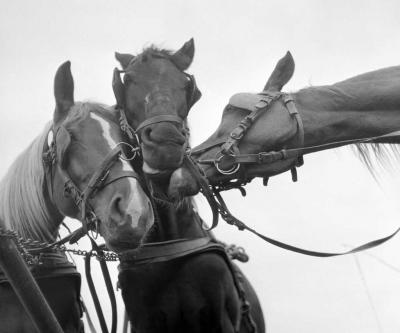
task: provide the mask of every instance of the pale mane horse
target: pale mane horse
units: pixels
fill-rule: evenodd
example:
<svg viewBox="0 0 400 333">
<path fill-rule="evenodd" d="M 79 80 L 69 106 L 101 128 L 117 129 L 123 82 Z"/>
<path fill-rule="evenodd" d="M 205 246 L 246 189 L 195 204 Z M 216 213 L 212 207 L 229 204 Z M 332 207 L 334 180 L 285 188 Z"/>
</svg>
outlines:
<svg viewBox="0 0 400 333">
<path fill-rule="evenodd" d="M 25 239 L 52 242 L 56 239 L 59 227 L 66 215 L 84 222 L 88 212 L 97 217 L 99 231 L 110 248 L 116 251 L 138 247 L 155 221 L 150 201 L 140 184 L 138 176 L 129 163 L 122 158 L 124 138 L 114 114 L 99 104 L 74 102 L 74 86 L 69 61 L 60 66 L 55 76 L 54 91 L 56 106 L 53 116 L 53 121 L 48 123 L 42 132 L 14 162 L 0 183 L 0 219 L 6 224 L 1 227 L 12 230 Z M 50 306 L 53 310 L 64 332 L 82 332 L 80 294 L 80 275 L 73 264 L 68 261 L 64 253 L 56 251 L 44 251 L 37 256 L 38 264 L 30 262 L 30 268 Z M 31 332 L 34 325 L 4 275 L 0 270 L 0 332 Z M 88 193 L 87 205 L 82 205 L 74 193 Z M 84 192 L 93 187 L 98 191 Z"/>
</svg>

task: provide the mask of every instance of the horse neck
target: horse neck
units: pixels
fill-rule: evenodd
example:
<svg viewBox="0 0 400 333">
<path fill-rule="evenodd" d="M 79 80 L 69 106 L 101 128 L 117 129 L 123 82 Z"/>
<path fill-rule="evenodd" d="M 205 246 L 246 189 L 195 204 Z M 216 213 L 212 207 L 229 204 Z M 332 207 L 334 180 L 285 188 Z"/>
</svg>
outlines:
<svg viewBox="0 0 400 333">
<path fill-rule="evenodd" d="M 386 69 L 369 73 L 329 86 L 312 87 L 301 90 L 294 95 L 296 105 L 303 119 L 305 135 L 305 146 L 311 146 L 323 144 L 335 141 L 354 139 L 376 136 L 398 130 L 400 126 L 400 77 L 392 78 Z"/>
<path fill-rule="evenodd" d="M 201 220 L 195 209 L 191 199 L 185 199 L 178 207 L 166 206 L 157 206 L 157 233 L 152 237 L 151 241 L 166 241 L 183 238 L 190 239 L 198 238 L 208 236 L 208 232 L 204 231 L 201 225 Z"/>
</svg>

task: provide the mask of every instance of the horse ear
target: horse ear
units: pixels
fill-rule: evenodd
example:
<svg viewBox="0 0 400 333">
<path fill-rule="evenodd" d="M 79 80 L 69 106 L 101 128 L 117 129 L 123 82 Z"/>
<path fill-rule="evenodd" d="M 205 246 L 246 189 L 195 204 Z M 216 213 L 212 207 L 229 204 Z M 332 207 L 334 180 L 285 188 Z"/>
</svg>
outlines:
<svg viewBox="0 0 400 333">
<path fill-rule="evenodd" d="M 174 53 L 171 57 L 172 62 L 182 71 L 186 70 L 189 67 L 193 60 L 195 48 L 194 47 L 194 41 L 192 37 L 191 39 L 184 44 L 181 49 Z"/>
<path fill-rule="evenodd" d="M 269 78 L 264 88 L 264 91 L 281 91 L 282 87 L 290 80 L 294 72 L 295 66 L 294 60 L 289 50 L 284 57 L 280 59 Z"/>
<path fill-rule="evenodd" d="M 122 108 L 124 107 L 125 99 L 125 92 L 124 85 L 121 79 L 120 75 L 120 71 L 116 68 L 115 67 L 113 74 L 112 86 L 114 94 L 116 99 L 116 103 L 118 107 Z"/>
<path fill-rule="evenodd" d="M 70 67 L 72 62 L 67 61 L 58 68 L 55 76 L 54 83 L 54 93 L 56 104 L 56 108 L 53 116 L 53 120 L 54 124 L 56 124 L 66 117 L 70 108 L 74 105 L 74 84 L 72 75 Z"/>
<path fill-rule="evenodd" d="M 121 53 L 115 52 L 115 56 L 116 60 L 120 63 L 123 69 L 126 69 L 131 61 L 133 58 L 134 60 L 134 56 L 130 54 Z"/>
</svg>

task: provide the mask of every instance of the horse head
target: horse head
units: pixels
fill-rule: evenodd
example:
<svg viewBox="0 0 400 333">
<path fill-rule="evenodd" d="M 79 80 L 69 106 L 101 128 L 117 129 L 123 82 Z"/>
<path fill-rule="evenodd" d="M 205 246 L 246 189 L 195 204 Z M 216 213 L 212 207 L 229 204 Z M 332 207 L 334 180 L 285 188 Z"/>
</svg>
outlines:
<svg viewBox="0 0 400 333">
<path fill-rule="evenodd" d="M 247 181 L 255 177 L 266 177 L 283 172 L 291 168 L 294 163 L 294 159 L 279 160 L 266 164 L 240 165 L 232 156 L 236 154 L 257 154 L 264 151 L 278 150 L 287 147 L 291 147 L 297 143 L 298 124 L 287 110 L 287 101 L 282 96 L 280 91 L 293 75 L 294 69 L 294 61 L 289 51 L 278 63 L 260 94 L 242 93 L 232 96 L 228 104 L 224 109 L 221 122 L 216 131 L 204 142 L 192 150 L 192 155 L 200 164 L 208 180 L 213 184 L 219 184 L 240 178 L 245 175 Z M 174 174 L 170 181 L 169 192 L 177 196 L 181 196 L 193 193 L 194 183 L 192 177 Z M 248 124 L 242 121 L 257 108 L 261 110 L 255 119 L 250 119 Z"/>
<path fill-rule="evenodd" d="M 194 77 L 184 72 L 191 64 L 194 54 L 194 41 L 192 39 L 183 45 L 181 49 L 174 53 L 169 51 L 150 47 L 137 56 L 126 54 L 116 53 L 116 58 L 120 63 L 123 69 L 114 71 L 113 85 L 118 104 L 124 108 L 128 122 L 136 130 L 140 140 L 143 159 L 143 171 L 149 174 L 160 176 L 162 174 L 170 175 L 173 171 L 181 166 L 188 147 L 188 130 L 186 124 L 186 118 L 191 107 L 201 96 L 195 82 Z M 122 82 L 120 72 L 124 73 Z"/>
<path fill-rule="evenodd" d="M 49 193 L 54 205 L 62 215 L 80 219 L 85 226 L 87 222 L 93 223 L 105 240 L 109 248 L 117 251 L 137 247 L 154 222 L 154 217 L 151 203 L 140 183 L 138 175 L 126 160 L 130 156 L 125 156 L 125 144 L 117 121 L 112 113 L 98 104 L 74 102 L 74 85 L 69 61 L 60 66 L 56 74 L 54 84 L 54 91 L 56 106 L 53 117 L 53 123 L 48 134 L 44 158 L 47 169 L 47 183 Z"/>
</svg>

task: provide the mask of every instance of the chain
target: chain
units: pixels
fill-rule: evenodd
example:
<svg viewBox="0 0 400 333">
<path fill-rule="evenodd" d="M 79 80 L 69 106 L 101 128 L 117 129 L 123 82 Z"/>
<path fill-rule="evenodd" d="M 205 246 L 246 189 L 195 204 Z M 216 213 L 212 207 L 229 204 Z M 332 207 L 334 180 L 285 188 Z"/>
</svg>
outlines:
<svg viewBox="0 0 400 333">
<path fill-rule="evenodd" d="M 46 252 L 51 250 L 61 252 L 68 252 L 80 256 L 87 256 L 88 254 L 93 257 L 95 257 L 99 260 L 110 261 L 117 261 L 121 258 L 119 255 L 113 252 L 109 251 L 102 251 L 102 254 L 100 254 L 95 251 L 90 251 L 75 249 L 68 248 L 64 245 L 53 244 L 43 241 L 34 240 L 29 238 L 26 239 L 19 236 L 16 231 L 12 230 L 5 229 L 0 226 L 0 237 L 4 237 L 9 238 L 14 240 L 18 250 L 27 264 L 30 265 L 35 265 L 39 263 L 40 250 L 44 248 Z M 33 250 L 36 254 L 32 254 Z"/>
</svg>

